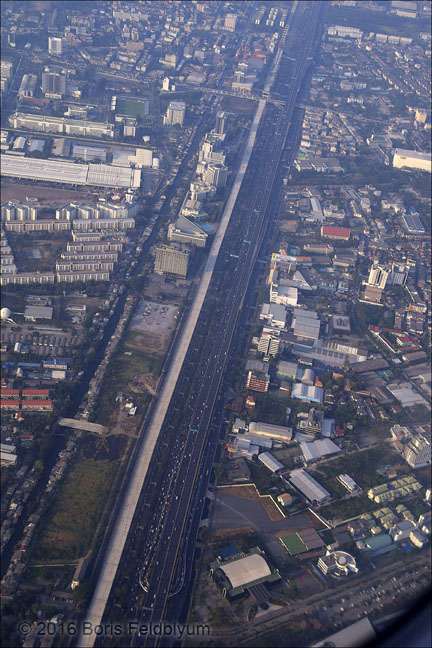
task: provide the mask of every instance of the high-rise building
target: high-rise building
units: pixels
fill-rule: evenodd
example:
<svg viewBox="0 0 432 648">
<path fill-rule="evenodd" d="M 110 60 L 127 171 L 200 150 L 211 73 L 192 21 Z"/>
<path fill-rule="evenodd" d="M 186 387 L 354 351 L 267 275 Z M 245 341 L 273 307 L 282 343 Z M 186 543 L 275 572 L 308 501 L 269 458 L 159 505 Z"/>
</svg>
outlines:
<svg viewBox="0 0 432 648">
<path fill-rule="evenodd" d="M 184 118 L 185 114 L 186 106 L 185 102 L 178 101 L 174 101 L 169 104 L 164 120 L 164 125 L 174 125 L 176 124 L 183 125 Z"/>
<path fill-rule="evenodd" d="M 62 54 L 63 50 L 63 39 L 59 37 L 49 37 L 48 42 L 48 52 L 51 54 L 58 55 Z"/>
<path fill-rule="evenodd" d="M 1 77 L 9 79 L 11 76 L 13 67 L 13 63 L 10 61 L 2 60 L 1 63 Z"/>
<path fill-rule="evenodd" d="M 237 16 L 238 15 L 229 13 L 225 17 L 224 26 L 227 31 L 229 31 L 234 32 L 236 27 Z"/>
<path fill-rule="evenodd" d="M 368 281 L 368 285 L 384 289 L 390 272 L 388 268 L 380 264 L 374 263 L 371 268 L 369 275 Z"/>
<path fill-rule="evenodd" d="M 409 268 L 404 264 L 397 263 L 393 262 L 391 267 L 391 271 L 388 278 L 388 282 L 389 284 L 405 286 L 407 280 Z"/>
<path fill-rule="evenodd" d="M 215 131 L 217 134 L 222 135 L 225 133 L 226 125 L 226 115 L 227 114 L 222 111 L 221 111 L 216 114 Z"/>
<path fill-rule="evenodd" d="M 66 75 L 56 72 L 46 72 L 48 71 L 42 73 L 42 90 L 45 95 L 55 97 L 62 97 L 66 92 Z"/>
<path fill-rule="evenodd" d="M 161 245 L 156 247 L 155 273 L 171 275 L 182 278 L 186 278 L 190 253 L 190 248 L 180 244 L 173 243 L 170 245 Z"/>
<path fill-rule="evenodd" d="M 407 463 L 413 468 L 424 466 L 431 463 L 431 445 L 428 439 L 422 435 L 417 435 L 410 439 L 408 443 L 404 448 L 403 455 Z"/>
<path fill-rule="evenodd" d="M 162 86 L 162 90 L 165 91 L 169 91 L 170 89 L 170 79 L 167 77 L 166 76 L 163 80 Z"/>
<path fill-rule="evenodd" d="M 203 180 L 207 183 L 217 188 L 222 188 L 226 186 L 228 175 L 228 169 L 224 166 L 220 164 L 214 164 L 208 166 L 203 176 Z"/>
</svg>

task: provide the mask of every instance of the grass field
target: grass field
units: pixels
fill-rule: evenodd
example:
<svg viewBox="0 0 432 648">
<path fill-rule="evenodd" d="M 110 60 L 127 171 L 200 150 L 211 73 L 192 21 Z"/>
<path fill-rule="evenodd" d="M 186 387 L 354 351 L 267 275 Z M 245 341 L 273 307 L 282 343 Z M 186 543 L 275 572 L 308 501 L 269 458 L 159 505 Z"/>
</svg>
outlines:
<svg viewBox="0 0 432 648">
<path fill-rule="evenodd" d="M 248 116 L 252 117 L 254 115 L 256 108 L 256 102 L 254 101 L 243 98 L 239 98 L 231 96 L 224 96 L 222 103 L 223 109 L 229 112 L 240 114 L 244 116 Z"/>
<path fill-rule="evenodd" d="M 96 529 L 106 504 L 118 465 L 117 462 L 106 460 L 96 461 L 92 459 L 81 458 L 75 464 L 63 483 L 59 486 L 59 491 L 37 547 L 34 556 L 34 560 L 45 561 L 60 560 L 64 561 L 78 559 L 87 554 L 95 535 Z"/>
<path fill-rule="evenodd" d="M 117 100 L 116 108 L 116 112 L 120 114 L 138 117 L 144 117 L 149 113 L 148 106 L 148 100 L 139 101 L 137 100 L 121 98 Z"/>
</svg>

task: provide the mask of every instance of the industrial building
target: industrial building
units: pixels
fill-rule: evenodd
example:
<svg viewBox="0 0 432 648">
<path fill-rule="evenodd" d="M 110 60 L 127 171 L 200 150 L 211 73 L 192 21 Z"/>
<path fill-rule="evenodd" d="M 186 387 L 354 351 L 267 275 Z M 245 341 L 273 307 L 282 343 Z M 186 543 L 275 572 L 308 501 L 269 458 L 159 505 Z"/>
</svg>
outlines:
<svg viewBox="0 0 432 648">
<path fill-rule="evenodd" d="M 37 80 L 37 76 L 33 74 L 24 74 L 22 78 L 20 86 L 18 92 L 18 98 L 21 99 L 25 97 L 33 97 L 36 88 Z"/>
<path fill-rule="evenodd" d="M 300 447 L 303 454 L 304 460 L 307 464 L 318 460 L 324 456 L 341 452 L 341 449 L 332 441 L 328 438 L 323 439 L 319 439 L 312 442 L 301 442 Z"/>
<path fill-rule="evenodd" d="M 301 383 L 294 383 L 291 394 L 291 398 L 294 398 L 302 400 L 306 402 L 317 403 L 322 403 L 324 395 L 324 391 L 323 388 L 308 385 Z"/>
<path fill-rule="evenodd" d="M 260 454 L 259 453 L 258 458 L 261 462 L 266 467 L 274 473 L 284 468 L 284 465 L 277 460 L 270 452 L 264 452 Z"/>
<path fill-rule="evenodd" d="M 424 153 L 416 151 L 396 148 L 393 155 L 393 166 L 396 168 L 407 168 L 427 171 L 429 174 L 432 170 L 431 153 Z"/>
<path fill-rule="evenodd" d="M 84 185 L 108 187 L 139 188 L 141 180 L 140 170 L 122 167 L 115 167 L 104 164 L 80 164 L 71 162 L 51 160 L 44 160 L 9 155 L 2 157 L 2 175 L 11 177 L 24 178 L 48 182 L 75 185 Z"/>
<path fill-rule="evenodd" d="M 288 443 L 288 442 L 292 440 L 292 428 L 271 424 L 260 422 L 251 422 L 248 429 L 250 434 Z"/>
<path fill-rule="evenodd" d="M 177 243 L 173 243 L 169 245 L 160 245 L 155 248 L 156 256 L 154 269 L 157 274 L 165 274 L 186 279 L 190 254 L 190 248 L 181 245 Z"/>
<path fill-rule="evenodd" d="M 311 502 L 316 502 L 321 503 L 331 498 L 330 493 L 325 489 L 310 475 L 304 469 L 298 469 L 291 472 L 289 479 L 290 483 L 303 495 Z"/>
<path fill-rule="evenodd" d="M 294 336 L 302 338 L 316 340 L 318 339 L 320 331 L 320 320 L 318 315 L 316 312 L 298 308 L 295 308 L 293 314 L 292 325 Z"/>
</svg>

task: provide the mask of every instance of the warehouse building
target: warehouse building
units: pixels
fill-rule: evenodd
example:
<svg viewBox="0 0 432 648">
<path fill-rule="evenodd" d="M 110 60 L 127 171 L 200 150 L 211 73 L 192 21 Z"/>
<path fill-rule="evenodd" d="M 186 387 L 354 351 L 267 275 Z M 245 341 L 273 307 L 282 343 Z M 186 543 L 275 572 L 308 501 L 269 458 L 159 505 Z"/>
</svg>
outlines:
<svg viewBox="0 0 432 648">
<path fill-rule="evenodd" d="M 270 452 L 264 452 L 260 454 L 259 453 L 258 458 L 264 466 L 274 473 L 284 468 L 284 465 L 277 460 Z"/>
<path fill-rule="evenodd" d="M 287 443 L 292 440 L 292 428 L 271 424 L 260 422 L 251 422 L 249 425 L 249 433 L 258 436 L 264 437 L 275 440 Z"/>
<path fill-rule="evenodd" d="M 330 493 L 325 489 L 310 475 L 304 469 L 298 469 L 290 472 L 289 482 L 303 495 L 311 502 L 321 503 L 331 498 Z"/>
<path fill-rule="evenodd" d="M 325 456 L 341 452 L 341 449 L 332 441 L 328 438 L 323 439 L 319 439 L 312 442 L 301 442 L 300 447 L 303 454 L 304 460 L 307 464 L 318 460 Z"/>
<path fill-rule="evenodd" d="M 396 168 L 406 168 L 426 171 L 430 173 L 432 170 L 431 153 L 426 153 L 410 150 L 395 148 L 393 156 L 393 166 Z"/>
<path fill-rule="evenodd" d="M 2 156 L 2 175 L 7 176 L 63 184 L 129 188 L 139 188 L 141 181 L 141 174 L 140 170 L 122 167 L 114 167 L 104 164 L 80 164 L 71 162 L 52 160 L 46 160 L 22 157 L 15 155 Z"/>
<path fill-rule="evenodd" d="M 306 402 L 315 403 L 322 403 L 324 395 L 324 389 L 319 387 L 303 384 L 305 383 L 297 383 L 293 385 L 291 394 L 291 398 L 299 399 Z"/>
</svg>

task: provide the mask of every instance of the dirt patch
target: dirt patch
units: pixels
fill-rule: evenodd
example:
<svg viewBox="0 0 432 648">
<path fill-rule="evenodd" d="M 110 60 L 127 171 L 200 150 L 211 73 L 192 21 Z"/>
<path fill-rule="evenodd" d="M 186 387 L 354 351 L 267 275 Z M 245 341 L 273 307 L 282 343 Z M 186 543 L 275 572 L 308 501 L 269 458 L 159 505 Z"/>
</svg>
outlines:
<svg viewBox="0 0 432 648">
<path fill-rule="evenodd" d="M 67 189 L 57 189 L 49 187 L 43 187 L 22 183 L 18 184 L 3 180 L 1 186 L 2 201 L 6 202 L 10 200 L 22 200 L 27 197 L 39 199 L 35 206 L 51 206 L 55 207 L 60 206 L 68 202 L 79 202 L 94 203 L 99 199 L 93 193 L 84 189 L 77 190 Z"/>
<path fill-rule="evenodd" d="M 211 536 L 214 537 L 220 537 L 220 538 L 238 535 L 247 535 L 253 532 L 253 529 L 250 527 L 243 527 L 235 529 L 220 529 L 211 531 Z"/>
<path fill-rule="evenodd" d="M 273 499 L 270 495 L 259 495 L 254 486 L 225 487 L 222 491 L 232 496 L 252 500 L 258 502 L 263 508 L 271 521 L 276 521 L 284 519 L 284 516 L 275 503 Z"/>
</svg>

